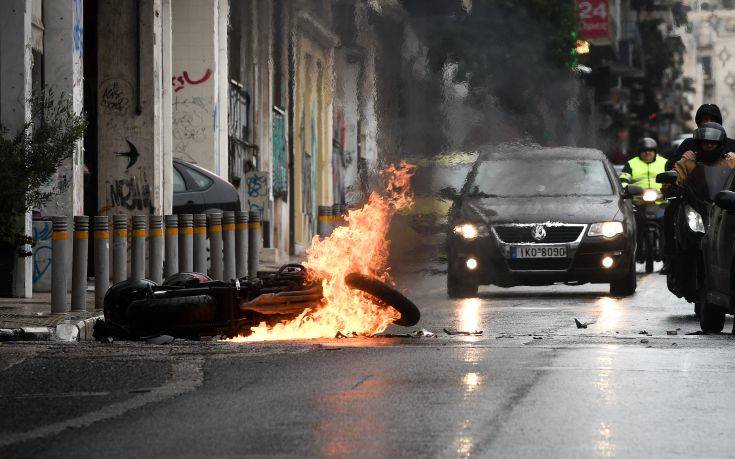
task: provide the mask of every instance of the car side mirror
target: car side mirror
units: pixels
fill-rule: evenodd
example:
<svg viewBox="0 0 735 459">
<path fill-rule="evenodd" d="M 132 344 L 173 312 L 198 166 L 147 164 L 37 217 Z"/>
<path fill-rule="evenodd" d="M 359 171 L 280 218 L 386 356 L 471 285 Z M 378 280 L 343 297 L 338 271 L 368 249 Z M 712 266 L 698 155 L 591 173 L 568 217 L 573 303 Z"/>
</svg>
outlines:
<svg viewBox="0 0 735 459">
<path fill-rule="evenodd" d="M 725 190 L 717 193 L 715 197 L 714 201 L 716 205 L 724 210 L 729 211 L 735 211 L 735 192 Z"/>
<path fill-rule="evenodd" d="M 662 173 L 661 173 L 656 176 L 656 182 L 662 184 L 675 184 L 678 178 L 678 173 L 675 171 L 667 171 Z"/>
<path fill-rule="evenodd" d="M 458 199 L 459 195 L 459 193 L 456 188 L 449 186 L 448 186 L 439 190 L 438 195 L 440 198 L 447 200 L 454 200 Z"/>
<path fill-rule="evenodd" d="M 631 199 L 636 196 L 642 195 L 645 189 L 641 187 L 636 185 L 628 185 L 625 189 L 623 195 L 624 199 Z"/>
</svg>

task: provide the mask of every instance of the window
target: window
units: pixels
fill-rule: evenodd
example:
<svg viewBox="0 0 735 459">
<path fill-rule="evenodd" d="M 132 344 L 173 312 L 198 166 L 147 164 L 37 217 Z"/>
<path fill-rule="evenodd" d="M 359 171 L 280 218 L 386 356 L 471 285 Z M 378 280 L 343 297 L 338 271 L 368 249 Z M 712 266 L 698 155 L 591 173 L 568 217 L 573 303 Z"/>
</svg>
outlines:
<svg viewBox="0 0 735 459">
<path fill-rule="evenodd" d="M 488 160 L 480 164 L 475 182 L 481 191 L 494 196 L 511 197 L 593 195 L 610 195 L 614 193 L 609 177 L 602 162 L 598 160 L 574 159 L 542 159 L 533 161 L 533 166 L 529 168 L 529 160 Z"/>
<path fill-rule="evenodd" d="M 198 190 L 203 190 L 209 188 L 213 182 L 210 178 L 203 174 L 192 168 L 186 168 L 190 174 L 196 185 Z"/>
<path fill-rule="evenodd" d="M 184 179 L 180 172 L 174 166 L 173 171 L 173 192 L 182 192 L 186 191 L 186 188 Z"/>
</svg>

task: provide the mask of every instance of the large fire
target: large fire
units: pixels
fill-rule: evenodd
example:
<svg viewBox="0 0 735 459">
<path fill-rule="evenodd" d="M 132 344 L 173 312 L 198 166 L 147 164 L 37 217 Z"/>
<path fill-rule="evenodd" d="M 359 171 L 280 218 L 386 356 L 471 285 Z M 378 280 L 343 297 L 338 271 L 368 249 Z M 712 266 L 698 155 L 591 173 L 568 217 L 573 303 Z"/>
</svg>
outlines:
<svg viewBox="0 0 735 459">
<path fill-rule="evenodd" d="M 384 331 L 400 314 L 394 310 L 377 306 L 362 294 L 347 287 L 344 280 L 347 274 L 355 272 L 376 277 L 390 283 L 387 262 L 390 244 L 387 238 L 389 223 L 396 211 L 413 205 L 413 196 L 410 190 L 410 178 L 415 172 L 415 166 L 402 162 L 399 167 L 389 166 L 380 172 L 386 180 L 386 195 L 372 193 L 367 204 L 360 209 L 349 211 L 344 226 L 337 227 L 329 237 L 322 238 L 315 236 L 307 253 L 307 260 L 303 263 L 316 276 L 322 279 L 324 299 L 321 306 L 314 310 L 308 310 L 292 321 L 269 327 L 265 322 L 252 329 L 252 335 L 237 337 L 235 341 L 258 341 L 299 339 L 332 338 L 339 332 L 345 334 L 371 335 Z"/>
</svg>

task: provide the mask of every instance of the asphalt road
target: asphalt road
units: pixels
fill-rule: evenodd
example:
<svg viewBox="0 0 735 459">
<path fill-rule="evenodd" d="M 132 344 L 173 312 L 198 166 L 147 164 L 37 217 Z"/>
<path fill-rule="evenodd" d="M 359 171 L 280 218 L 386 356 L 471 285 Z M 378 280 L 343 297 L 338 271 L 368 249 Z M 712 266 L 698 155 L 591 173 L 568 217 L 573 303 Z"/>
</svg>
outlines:
<svg viewBox="0 0 735 459">
<path fill-rule="evenodd" d="M 730 335 L 689 335 L 699 329 L 690 305 L 669 295 L 662 275 L 640 275 L 638 294 L 625 300 L 609 299 L 606 286 L 498 289 L 482 289 L 480 298 L 457 301 L 445 298 L 442 274 L 404 276 L 401 282 L 423 310 L 419 327 L 437 333 L 435 338 L 355 338 L 292 343 L 246 344 L 177 341 L 167 346 L 126 342 L 67 344 L 3 343 L 0 348 L 0 457 L 292 456 L 297 457 L 492 457 L 731 456 L 735 403 L 735 339 Z M 482 336 L 448 336 L 442 329 L 483 330 Z M 594 324 L 578 330 L 573 318 Z"/>
</svg>

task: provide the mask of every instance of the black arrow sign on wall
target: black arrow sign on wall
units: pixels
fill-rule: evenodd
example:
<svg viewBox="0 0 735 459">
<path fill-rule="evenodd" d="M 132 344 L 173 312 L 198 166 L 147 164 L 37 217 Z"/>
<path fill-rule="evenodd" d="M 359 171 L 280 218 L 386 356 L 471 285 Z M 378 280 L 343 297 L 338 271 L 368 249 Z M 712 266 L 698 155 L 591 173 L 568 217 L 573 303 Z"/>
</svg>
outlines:
<svg viewBox="0 0 735 459">
<path fill-rule="evenodd" d="M 128 164 L 125 170 L 127 170 L 137 162 L 139 155 L 137 148 L 130 141 L 126 139 L 126 141 L 129 147 L 129 151 L 123 152 L 115 152 L 115 155 L 120 156 L 128 157 Z"/>
</svg>

